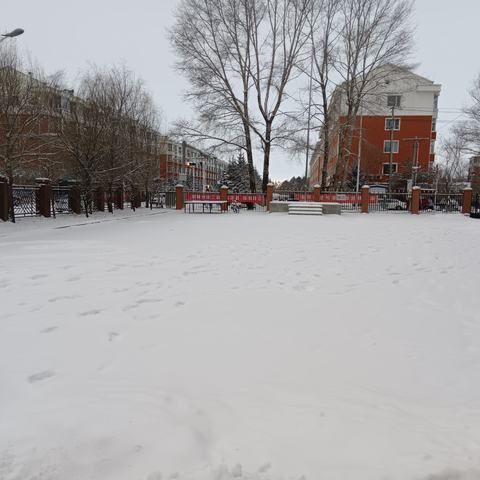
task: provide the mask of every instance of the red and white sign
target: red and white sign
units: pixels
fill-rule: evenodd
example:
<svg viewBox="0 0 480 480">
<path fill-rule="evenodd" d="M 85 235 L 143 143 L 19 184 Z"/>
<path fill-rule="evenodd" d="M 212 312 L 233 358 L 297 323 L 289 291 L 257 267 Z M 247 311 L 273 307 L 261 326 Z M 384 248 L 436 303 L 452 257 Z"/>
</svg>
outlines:
<svg viewBox="0 0 480 480">
<path fill-rule="evenodd" d="M 205 193 L 201 193 L 187 192 L 186 199 L 186 201 L 220 201 L 220 194 L 218 193 L 210 193 L 212 192 Z"/>
<path fill-rule="evenodd" d="M 265 205 L 265 194 L 228 194 L 228 203 L 254 203 L 258 205 Z M 213 192 L 201 193 L 187 192 L 186 201 L 220 201 L 221 199 L 219 193 L 211 193 Z"/>
<path fill-rule="evenodd" d="M 320 201 L 325 202 L 348 203 L 361 203 L 361 194 L 353 193 L 325 193 L 320 195 Z"/>
<path fill-rule="evenodd" d="M 258 205 L 262 205 L 262 207 L 265 203 L 265 195 L 261 194 L 229 194 L 228 197 L 228 202 L 230 203 L 234 202 L 241 203 L 254 203 Z"/>
</svg>

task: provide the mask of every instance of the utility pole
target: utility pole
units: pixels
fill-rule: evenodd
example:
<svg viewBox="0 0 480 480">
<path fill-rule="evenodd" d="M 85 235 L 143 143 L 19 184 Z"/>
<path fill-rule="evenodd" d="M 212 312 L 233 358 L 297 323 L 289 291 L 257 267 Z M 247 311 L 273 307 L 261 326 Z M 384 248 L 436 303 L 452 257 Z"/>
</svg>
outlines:
<svg viewBox="0 0 480 480">
<path fill-rule="evenodd" d="M 360 189 L 360 180 L 361 158 L 362 153 L 363 131 L 363 113 L 360 117 L 360 123 L 359 142 L 357 160 L 357 165 L 356 186 L 356 193 L 359 193 Z"/>
<path fill-rule="evenodd" d="M 417 137 L 403 139 L 406 141 L 413 142 L 413 155 L 412 178 L 412 188 L 416 186 L 417 180 L 417 176 L 419 168 L 419 155 L 420 141 L 424 141 L 426 140 L 431 141 L 431 138 L 425 137 L 419 138 L 421 137 L 415 136 Z"/>
<path fill-rule="evenodd" d="M 315 50 L 314 45 L 312 40 L 312 43 L 310 65 L 309 90 L 308 108 L 307 129 L 307 142 L 305 156 L 305 202 L 307 202 L 308 180 L 308 166 L 310 154 L 310 145 L 311 123 L 311 115 L 313 96 L 313 76 L 314 60 Z M 313 7 L 313 3 L 312 1 L 311 17 L 313 25 L 313 18 L 314 12 Z"/>
<path fill-rule="evenodd" d="M 394 135 L 395 113 L 395 107 L 393 104 L 391 111 L 391 115 L 390 136 L 390 146 L 389 167 L 389 175 L 388 188 L 388 192 L 391 193 L 392 178 L 393 160 L 393 143 Z"/>
</svg>

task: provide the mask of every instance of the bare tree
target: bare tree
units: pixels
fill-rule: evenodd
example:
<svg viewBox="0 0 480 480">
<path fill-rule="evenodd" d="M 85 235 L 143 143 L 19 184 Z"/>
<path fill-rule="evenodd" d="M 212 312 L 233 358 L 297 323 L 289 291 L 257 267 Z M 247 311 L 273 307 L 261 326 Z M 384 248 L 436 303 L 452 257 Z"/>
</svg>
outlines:
<svg viewBox="0 0 480 480">
<path fill-rule="evenodd" d="M 321 180 L 321 186 L 322 192 L 326 188 L 328 164 L 330 156 L 330 138 L 331 132 L 330 97 L 336 84 L 332 77 L 335 72 L 335 62 L 337 54 L 340 28 L 339 20 L 341 5 L 341 0 L 316 0 L 314 4 L 314 15 L 311 19 L 309 27 L 312 59 L 307 59 L 301 70 L 309 76 L 308 62 L 313 61 L 312 75 L 314 98 L 314 109 L 313 116 L 320 126 L 320 139 L 321 149 L 317 154 L 319 158 L 318 163 L 318 176 Z"/>
<path fill-rule="evenodd" d="M 465 110 L 466 119 L 455 126 L 454 131 L 456 136 L 460 138 L 463 145 L 464 152 L 474 156 L 480 156 L 480 75 L 478 75 L 474 82 L 472 87 L 469 92 L 470 96 L 470 105 Z"/>
<path fill-rule="evenodd" d="M 294 76 L 294 72 L 304 47 L 309 40 L 308 29 L 308 19 L 313 15 L 313 0 L 268 0 L 264 2 L 253 1 L 249 13 L 251 17 L 250 26 L 250 34 L 254 58 L 250 71 L 250 75 L 253 82 L 259 115 L 257 119 L 252 120 L 252 128 L 259 137 L 264 155 L 262 187 L 265 192 L 269 179 L 270 160 L 272 145 L 276 143 L 280 144 L 285 140 L 285 132 L 289 130 L 286 125 L 290 120 L 289 115 L 284 115 L 281 109 L 289 95 L 287 88 Z"/>
<path fill-rule="evenodd" d="M 94 185 L 101 182 L 104 169 L 104 161 L 106 152 L 105 141 L 108 125 L 105 121 L 104 111 L 96 104 L 97 94 L 101 87 L 100 79 L 94 75 L 86 72 L 81 79 L 78 91 L 74 96 L 72 91 L 64 90 L 60 101 L 51 103 L 52 115 L 56 117 L 56 139 L 60 148 L 66 153 L 71 166 L 71 171 L 80 182 L 83 195 L 84 205 L 86 216 L 91 209 L 91 193 Z"/>
<path fill-rule="evenodd" d="M 250 174 L 250 190 L 255 193 L 254 163 L 249 101 L 251 84 L 250 74 L 252 58 L 250 35 L 250 11 L 252 0 L 221 0 L 213 2 L 206 0 L 183 0 L 176 11 L 176 23 L 170 33 L 171 42 L 179 58 L 176 67 L 190 81 L 190 88 L 185 97 L 193 104 L 199 115 L 198 121 L 193 124 L 182 122 L 179 126 L 180 132 L 192 138 L 199 138 L 212 141 L 222 146 L 239 147 L 245 150 Z"/>
<path fill-rule="evenodd" d="M 33 180 L 32 173 L 40 175 L 47 170 L 51 172 L 58 170 L 58 159 L 51 148 L 51 137 L 49 133 L 49 118 L 45 104 L 48 100 L 52 87 L 52 80 L 46 78 L 37 66 L 28 66 L 28 73 L 25 72 L 25 65 L 16 49 L 12 46 L 7 47 L 3 45 L 0 48 L 0 173 L 4 174 L 8 180 L 11 212 L 11 219 L 15 222 L 15 215 L 12 189 L 14 181 L 23 180 Z"/>
<path fill-rule="evenodd" d="M 250 174 L 250 189 L 255 192 L 255 181 L 253 151 L 254 147 L 253 134 L 258 138 L 263 154 L 263 176 L 262 187 L 265 191 L 268 182 L 272 146 L 286 141 L 289 117 L 282 109 L 289 97 L 288 86 L 294 75 L 294 68 L 305 44 L 308 40 L 307 19 L 312 11 L 312 0 L 220 0 L 213 2 L 206 0 L 183 0 L 177 12 L 177 22 L 171 33 L 172 43 L 181 60 L 176 66 L 189 80 L 191 86 L 186 98 L 191 101 L 199 114 L 199 123 L 184 125 L 194 136 L 245 150 Z"/>
<path fill-rule="evenodd" d="M 447 193 L 451 193 L 455 189 L 455 185 L 461 182 L 466 182 L 468 175 L 468 161 L 465 156 L 466 147 L 464 138 L 454 132 L 448 137 L 442 140 L 441 150 L 442 154 L 442 161 L 436 167 L 436 177 L 435 181 L 437 186 L 437 190 Z"/>
<path fill-rule="evenodd" d="M 334 180 L 335 185 L 343 185 L 348 174 L 349 160 L 356 116 L 365 98 L 378 91 L 379 86 L 384 85 L 391 73 L 386 69 L 380 68 L 388 65 L 405 66 L 413 46 L 412 24 L 411 17 L 413 3 L 409 0 L 341 0 L 341 28 L 339 40 L 339 52 L 335 63 L 337 72 L 340 77 L 339 93 L 343 98 L 346 108 L 344 115 L 346 120 L 341 130 L 340 141 L 340 156 Z"/>
</svg>

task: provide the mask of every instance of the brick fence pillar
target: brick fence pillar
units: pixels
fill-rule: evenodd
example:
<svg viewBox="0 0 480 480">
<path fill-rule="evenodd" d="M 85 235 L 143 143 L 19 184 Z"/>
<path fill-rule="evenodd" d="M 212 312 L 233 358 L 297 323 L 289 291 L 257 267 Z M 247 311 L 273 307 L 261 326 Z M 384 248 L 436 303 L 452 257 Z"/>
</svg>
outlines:
<svg viewBox="0 0 480 480">
<path fill-rule="evenodd" d="M 227 203 L 227 204 L 222 205 L 222 212 L 228 211 L 228 192 L 228 187 L 224 185 L 225 186 L 220 187 L 220 201 L 226 201 Z"/>
<path fill-rule="evenodd" d="M 180 184 L 179 184 L 175 186 L 176 190 L 176 210 L 182 210 L 184 207 L 184 186 Z"/>
<path fill-rule="evenodd" d="M 105 192 L 102 187 L 98 187 L 96 191 L 95 200 L 96 210 L 102 212 L 106 211 L 105 210 Z"/>
<path fill-rule="evenodd" d="M 411 213 L 414 214 L 418 215 L 420 211 L 420 195 L 421 191 L 420 187 L 415 186 L 417 187 L 413 187 L 412 191 L 411 208 Z"/>
<path fill-rule="evenodd" d="M 9 217 L 9 194 L 8 185 L 7 180 L 0 176 L 0 220 L 8 221 Z"/>
<path fill-rule="evenodd" d="M 70 188 L 69 195 L 69 207 L 72 212 L 76 214 L 81 214 L 82 207 L 81 204 L 81 191 L 79 186 L 74 185 Z"/>
<path fill-rule="evenodd" d="M 361 213 L 365 213 L 368 214 L 369 212 L 370 194 L 369 187 L 368 185 L 364 185 L 361 190 Z"/>
<path fill-rule="evenodd" d="M 313 193 L 313 198 L 314 202 L 320 202 L 321 194 L 321 188 L 319 184 L 315 184 L 313 188 L 314 188 Z"/>
<path fill-rule="evenodd" d="M 268 183 L 267 186 L 266 197 L 266 201 L 267 211 L 270 211 L 270 204 L 273 199 L 273 194 L 274 184 L 272 183 Z"/>
<path fill-rule="evenodd" d="M 38 207 L 40 215 L 47 218 L 51 217 L 51 208 L 52 204 L 53 194 L 52 188 L 48 179 L 42 179 L 36 179 L 36 182 L 40 184 L 38 192 Z"/>
<path fill-rule="evenodd" d="M 466 215 L 470 215 L 472 207 L 473 192 L 473 188 L 465 188 L 463 191 L 463 204 L 462 213 Z"/>
<path fill-rule="evenodd" d="M 123 210 L 124 208 L 124 194 L 123 187 L 117 187 L 114 194 L 115 200 L 115 208 L 118 209 Z"/>
</svg>

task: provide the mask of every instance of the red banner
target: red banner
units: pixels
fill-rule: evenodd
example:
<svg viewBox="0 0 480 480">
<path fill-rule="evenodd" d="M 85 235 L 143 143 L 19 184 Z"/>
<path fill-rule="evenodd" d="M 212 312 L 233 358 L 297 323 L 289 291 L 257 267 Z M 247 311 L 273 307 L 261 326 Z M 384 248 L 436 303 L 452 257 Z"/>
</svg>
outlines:
<svg viewBox="0 0 480 480">
<path fill-rule="evenodd" d="M 361 203 L 361 194 L 353 193 L 324 193 L 320 195 L 320 202 L 350 203 Z M 299 192 L 294 192 L 294 201 L 305 201 L 305 193 Z M 314 201 L 314 195 L 311 191 L 306 194 L 306 201 L 309 202 Z"/>
<path fill-rule="evenodd" d="M 220 194 L 218 193 L 213 193 L 209 192 L 205 193 L 201 193 L 187 192 L 186 199 L 186 201 L 220 201 Z"/>
<path fill-rule="evenodd" d="M 309 192 L 305 193 L 307 194 L 300 192 L 295 192 L 294 195 L 294 201 L 305 201 L 309 202 L 314 201 L 313 193 Z"/>
<path fill-rule="evenodd" d="M 361 203 L 361 194 L 353 193 L 325 193 L 320 195 L 320 201 L 325 202 L 348 203 Z"/>
<path fill-rule="evenodd" d="M 265 194 L 228 194 L 228 203 L 236 202 L 237 203 L 254 203 L 258 205 L 265 205 Z M 203 193 L 187 192 L 186 197 L 186 201 L 220 201 L 220 193 L 215 193 L 209 192 Z"/>
<path fill-rule="evenodd" d="M 258 205 L 265 205 L 265 194 L 228 194 L 228 202 L 230 203 L 234 202 L 241 203 L 254 203 Z"/>
</svg>

